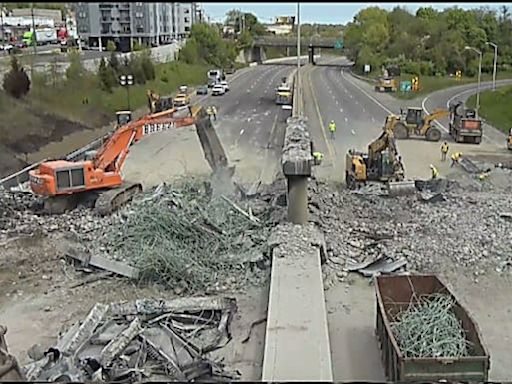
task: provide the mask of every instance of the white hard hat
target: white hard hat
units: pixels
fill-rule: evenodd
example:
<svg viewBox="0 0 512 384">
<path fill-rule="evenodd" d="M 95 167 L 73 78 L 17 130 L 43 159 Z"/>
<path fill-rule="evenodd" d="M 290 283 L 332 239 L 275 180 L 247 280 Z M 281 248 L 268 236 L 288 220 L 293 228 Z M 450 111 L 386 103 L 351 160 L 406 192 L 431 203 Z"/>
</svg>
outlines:
<svg viewBox="0 0 512 384">
<path fill-rule="evenodd" d="M 432 168 L 433 170 L 434 166 L 435 165 L 430 164 L 430 168 Z"/>
</svg>

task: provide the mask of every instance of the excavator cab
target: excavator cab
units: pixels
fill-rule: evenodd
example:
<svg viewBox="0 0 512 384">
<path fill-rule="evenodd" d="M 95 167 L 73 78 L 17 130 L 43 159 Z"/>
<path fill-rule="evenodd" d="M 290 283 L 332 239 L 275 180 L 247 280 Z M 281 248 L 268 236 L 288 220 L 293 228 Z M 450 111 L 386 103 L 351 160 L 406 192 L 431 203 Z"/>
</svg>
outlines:
<svg viewBox="0 0 512 384">
<path fill-rule="evenodd" d="M 117 123 L 118 127 L 130 123 L 132 120 L 132 112 L 130 111 L 118 111 L 117 113 L 116 111 Z"/>
</svg>

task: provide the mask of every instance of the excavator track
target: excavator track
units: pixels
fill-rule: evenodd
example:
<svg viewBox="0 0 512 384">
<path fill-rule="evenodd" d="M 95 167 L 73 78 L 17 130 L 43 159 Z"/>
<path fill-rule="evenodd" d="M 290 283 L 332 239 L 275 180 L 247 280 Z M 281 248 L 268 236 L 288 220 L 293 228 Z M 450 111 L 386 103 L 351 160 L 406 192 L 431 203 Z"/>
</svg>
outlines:
<svg viewBox="0 0 512 384">
<path fill-rule="evenodd" d="M 109 214 L 113 212 L 123 205 L 131 200 L 134 196 L 142 191 L 142 185 L 139 183 L 123 183 L 121 186 L 107 190 L 101 193 L 95 203 L 94 210 L 98 215 L 104 216 Z"/>
</svg>

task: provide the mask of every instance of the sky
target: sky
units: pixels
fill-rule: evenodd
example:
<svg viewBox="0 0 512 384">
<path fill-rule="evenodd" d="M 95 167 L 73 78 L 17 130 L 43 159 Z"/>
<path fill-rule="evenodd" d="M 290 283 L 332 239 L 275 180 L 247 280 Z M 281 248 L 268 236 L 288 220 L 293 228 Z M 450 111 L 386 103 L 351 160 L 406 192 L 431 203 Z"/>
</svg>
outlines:
<svg viewBox="0 0 512 384">
<path fill-rule="evenodd" d="M 390 10 L 396 6 L 406 7 L 410 11 L 415 12 L 420 6 L 431 6 L 436 9 L 441 10 L 448 7 L 458 6 L 459 8 L 468 9 L 483 6 L 487 6 L 491 8 L 497 8 L 508 3 L 416 3 L 412 2 L 406 3 L 329 3 L 301 2 L 300 11 L 301 23 L 344 24 L 352 20 L 355 15 L 362 9 L 372 6 L 376 6 Z M 236 3 L 201 3 L 207 14 L 211 17 L 212 21 L 220 22 L 224 21 L 226 13 L 230 10 L 236 8 L 246 12 L 250 12 L 256 15 L 261 23 L 266 23 L 273 22 L 276 16 L 292 16 L 296 15 L 297 3 Z"/>
</svg>

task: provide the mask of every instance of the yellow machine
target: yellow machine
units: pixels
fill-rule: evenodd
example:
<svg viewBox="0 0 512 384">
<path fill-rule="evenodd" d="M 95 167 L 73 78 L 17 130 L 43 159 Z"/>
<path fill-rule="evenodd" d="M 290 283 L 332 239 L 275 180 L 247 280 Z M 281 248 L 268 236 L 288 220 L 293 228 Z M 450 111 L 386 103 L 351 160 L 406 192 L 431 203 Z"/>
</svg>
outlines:
<svg viewBox="0 0 512 384">
<path fill-rule="evenodd" d="M 398 88 L 397 84 L 397 80 L 393 77 L 388 77 L 383 76 L 378 78 L 377 83 L 375 86 L 375 91 L 380 92 L 396 92 Z"/>
<path fill-rule="evenodd" d="M 400 140 L 409 138 L 412 136 L 418 136 L 425 137 L 426 140 L 431 141 L 439 141 L 441 138 L 441 131 L 432 124 L 435 120 L 443 117 L 449 115 L 449 110 L 439 109 L 430 114 L 425 115 L 422 109 L 423 108 L 409 107 L 406 111 L 401 111 L 401 115 L 391 128 L 395 138 Z"/>
<path fill-rule="evenodd" d="M 150 112 L 152 114 L 160 112 L 171 109 L 174 107 L 172 96 L 161 96 L 153 91 L 148 89 L 147 95 Z"/>
<path fill-rule="evenodd" d="M 179 93 L 174 99 L 173 101 L 175 106 L 179 107 L 180 106 L 185 106 L 189 104 L 190 104 L 190 97 L 188 94 L 184 93 Z"/>
<path fill-rule="evenodd" d="M 381 135 L 368 146 L 368 153 L 362 153 L 351 149 L 346 156 L 346 167 L 345 178 L 348 189 L 355 189 L 365 184 L 369 181 L 373 181 L 386 182 L 390 184 L 394 182 L 400 182 L 404 180 L 404 168 L 394 139 L 392 128 L 399 117 L 395 115 L 390 115 L 387 119 Z"/>
</svg>

